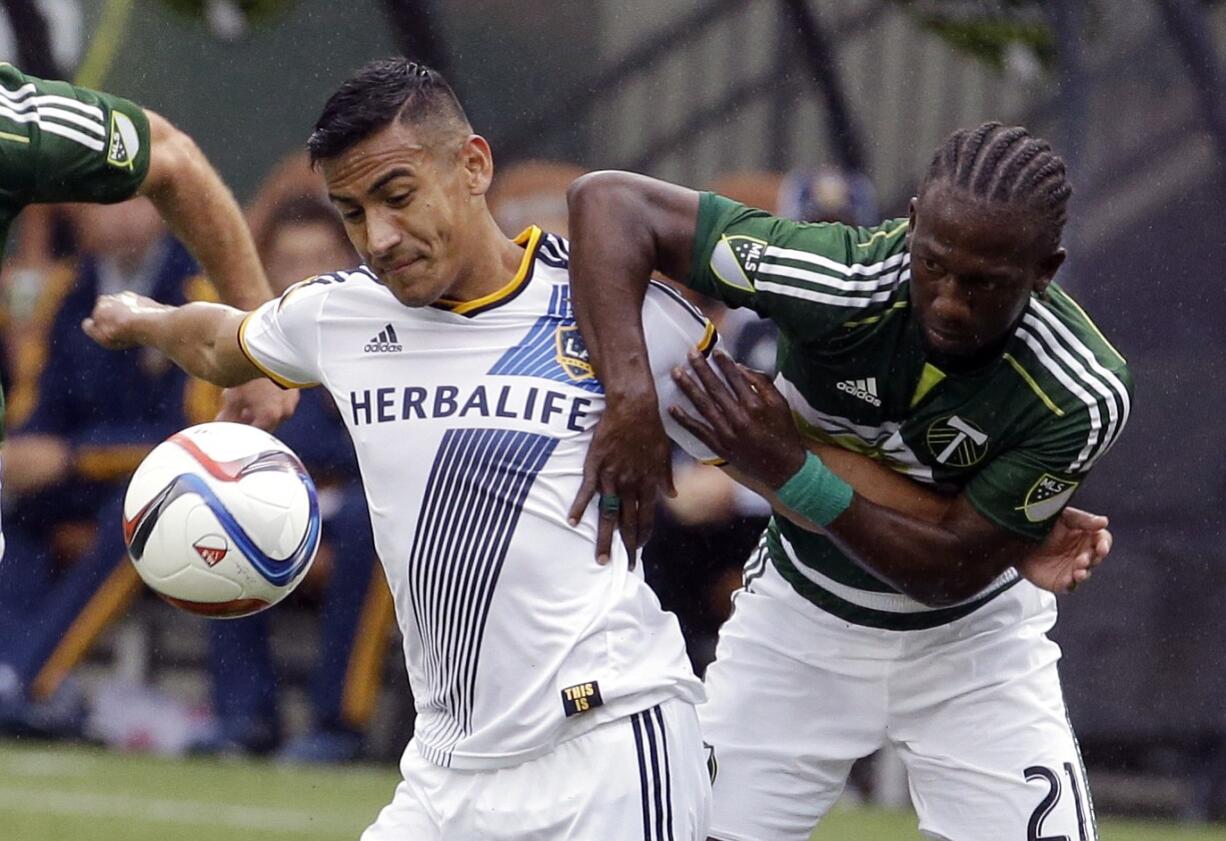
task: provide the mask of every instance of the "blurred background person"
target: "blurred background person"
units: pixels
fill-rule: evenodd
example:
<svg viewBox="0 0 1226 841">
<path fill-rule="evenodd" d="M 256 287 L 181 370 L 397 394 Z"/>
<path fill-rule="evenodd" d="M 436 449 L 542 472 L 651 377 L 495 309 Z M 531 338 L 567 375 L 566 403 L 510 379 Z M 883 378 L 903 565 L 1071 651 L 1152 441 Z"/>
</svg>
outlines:
<svg viewBox="0 0 1226 841">
<path fill-rule="evenodd" d="M 515 162 L 499 170 L 490 191 L 488 199 L 491 212 L 503 233 L 513 238 L 530 225 L 537 225 L 545 231 L 566 237 L 568 233 L 566 191 L 570 183 L 586 171 L 580 165 L 559 161 L 535 159 Z"/>
<path fill-rule="evenodd" d="M 323 546 L 310 574 L 319 600 L 319 642 L 310 680 L 309 729 L 282 743 L 281 688 L 271 640 L 271 610 L 243 619 L 208 622 L 209 661 L 215 722 L 209 735 L 189 748 L 195 753 L 261 754 L 276 750 L 278 759 L 295 762 L 350 762 L 361 755 L 364 732 L 374 713 L 393 616 L 392 602 L 377 557 L 353 446 L 333 401 L 324 389 L 303 390 L 295 415 L 277 429 L 277 436 L 298 454 L 317 485 L 323 522 Z M 319 176 L 299 180 L 298 155 L 277 170 L 266 189 L 278 202 L 264 205 L 255 237 L 275 294 L 313 275 L 353 267 L 357 261 L 338 216 L 313 187 Z"/>
<path fill-rule="evenodd" d="M 187 249 L 168 234 L 154 205 L 141 197 L 114 206 L 75 205 L 82 258 L 44 289 L 38 308 L 42 327 L 28 332 L 10 412 L 16 429 L 6 443 L 3 468 L 8 546 L 0 571 L 0 730 L 58 735 L 78 734 L 85 709 L 84 698 L 64 680 L 108 622 L 121 613 L 138 590 L 139 580 L 127 560 L 120 525 L 127 478 L 146 453 L 166 436 L 189 424 L 212 418 L 212 387 L 190 381 L 162 356 L 132 349 L 117 356 L 99 354 L 79 329 L 99 293 L 132 289 L 171 305 L 211 295 Z"/>
</svg>

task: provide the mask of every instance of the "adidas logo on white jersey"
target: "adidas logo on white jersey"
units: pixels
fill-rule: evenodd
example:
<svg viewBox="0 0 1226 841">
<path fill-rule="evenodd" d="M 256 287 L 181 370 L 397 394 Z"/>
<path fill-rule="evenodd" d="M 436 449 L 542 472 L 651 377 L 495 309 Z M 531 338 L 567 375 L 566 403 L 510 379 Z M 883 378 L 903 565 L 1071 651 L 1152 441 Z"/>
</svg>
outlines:
<svg viewBox="0 0 1226 841">
<path fill-rule="evenodd" d="M 398 338 L 393 325 L 389 323 L 378 335 L 374 337 L 365 345 L 364 349 L 365 353 L 398 352 L 403 350 L 403 346 L 398 343 Z"/>
<path fill-rule="evenodd" d="M 838 389 L 864 401 L 875 407 L 880 407 L 881 401 L 878 396 L 876 377 L 872 377 L 865 379 L 840 381 L 837 385 Z"/>
</svg>

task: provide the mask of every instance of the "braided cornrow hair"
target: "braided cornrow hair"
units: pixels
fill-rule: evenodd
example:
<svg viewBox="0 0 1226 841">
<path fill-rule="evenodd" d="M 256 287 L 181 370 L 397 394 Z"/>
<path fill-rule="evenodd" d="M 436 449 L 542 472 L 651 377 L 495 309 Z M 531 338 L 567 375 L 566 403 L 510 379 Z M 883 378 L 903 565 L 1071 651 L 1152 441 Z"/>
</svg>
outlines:
<svg viewBox="0 0 1226 841">
<path fill-rule="evenodd" d="M 1054 153 L 1047 142 L 1034 137 L 1023 127 L 1006 127 L 998 122 L 987 122 L 973 129 L 962 129 L 952 134 L 936 152 L 927 170 L 921 189 L 921 194 L 932 182 L 941 181 L 965 191 L 971 196 L 992 203 L 1017 205 L 1041 214 L 1049 227 L 1051 247 L 1058 246 L 1067 215 L 1067 206 L 1072 190 L 1068 180 L 1064 161 Z"/>
</svg>

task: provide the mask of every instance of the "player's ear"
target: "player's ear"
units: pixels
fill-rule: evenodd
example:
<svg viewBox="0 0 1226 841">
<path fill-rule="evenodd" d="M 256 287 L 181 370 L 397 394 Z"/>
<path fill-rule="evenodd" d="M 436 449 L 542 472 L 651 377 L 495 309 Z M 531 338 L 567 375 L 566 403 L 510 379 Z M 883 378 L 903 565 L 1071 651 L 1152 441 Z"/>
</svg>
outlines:
<svg viewBox="0 0 1226 841">
<path fill-rule="evenodd" d="M 460 162 L 465 174 L 466 185 L 470 194 L 474 196 L 484 195 L 488 190 L 492 181 L 493 171 L 492 153 L 488 141 L 479 135 L 470 134 L 464 141 L 460 151 Z"/>
<path fill-rule="evenodd" d="M 915 229 L 916 219 L 916 213 L 918 198 L 914 195 L 910 200 L 908 210 L 908 227 L 906 236 L 909 247 L 910 239 Z"/>
</svg>

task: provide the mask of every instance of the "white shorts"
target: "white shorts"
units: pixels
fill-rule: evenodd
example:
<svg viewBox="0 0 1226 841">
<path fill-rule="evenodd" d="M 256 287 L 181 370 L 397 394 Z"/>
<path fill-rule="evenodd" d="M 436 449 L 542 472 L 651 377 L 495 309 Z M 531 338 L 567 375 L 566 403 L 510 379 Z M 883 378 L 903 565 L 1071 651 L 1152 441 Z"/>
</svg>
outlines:
<svg viewBox="0 0 1226 841">
<path fill-rule="evenodd" d="M 693 704 L 673 699 L 641 713 L 608 722 L 561 744 L 545 755 L 509 768 L 469 771 L 442 768 L 423 759 L 411 741 L 402 758 L 403 781 L 398 784 L 393 799 L 361 837 L 361 841 L 510 841 L 590 841 L 705 841 L 712 798 L 706 753 Z"/>
<path fill-rule="evenodd" d="M 709 701 L 698 708 L 705 740 L 712 744 L 717 765 L 710 836 L 726 841 L 803 841 L 840 795 L 853 762 L 891 742 L 905 763 L 920 829 L 928 838 L 962 841 L 1015 838 L 1065 838 L 1071 841 L 1097 841 L 1093 812 L 1078 748 L 1068 722 L 1057 671 L 1060 648 L 1045 635 L 1056 619 L 1055 597 L 1023 581 L 963 619 L 929 630 L 891 631 L 850 624 L 805 601 L 769 563 L 765 574 L 735 596 L 734 614 L 721 630 L 716 659 L 705 675 Z"/>
</svg>

